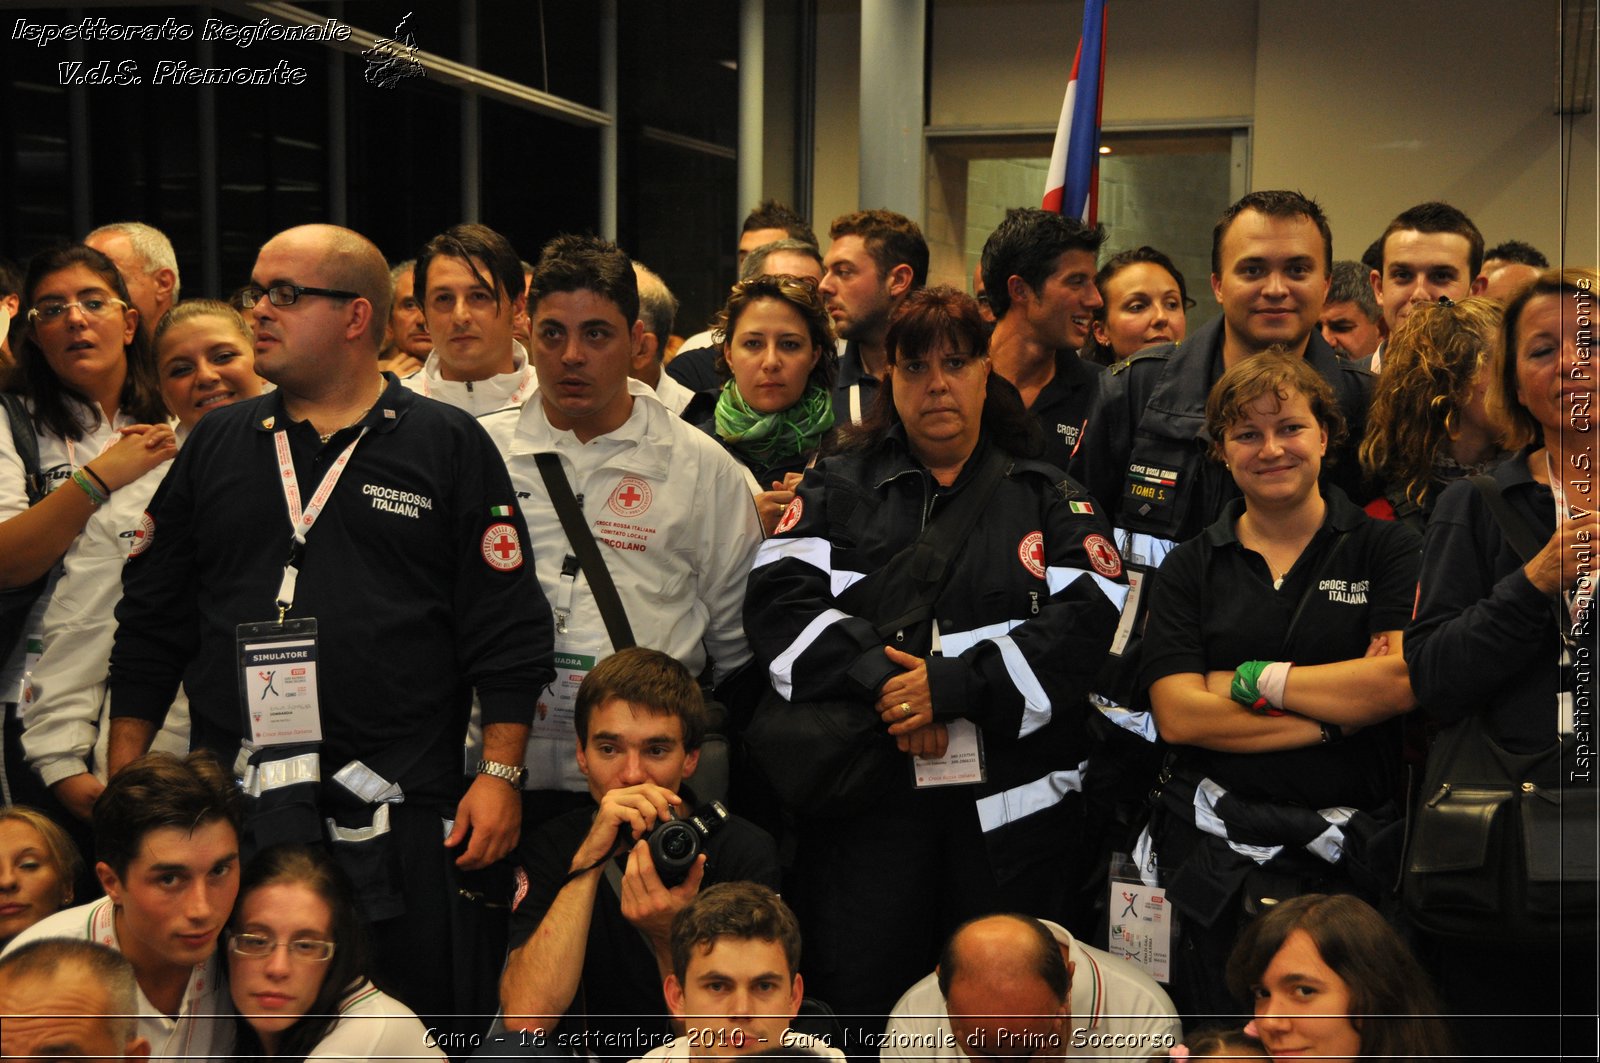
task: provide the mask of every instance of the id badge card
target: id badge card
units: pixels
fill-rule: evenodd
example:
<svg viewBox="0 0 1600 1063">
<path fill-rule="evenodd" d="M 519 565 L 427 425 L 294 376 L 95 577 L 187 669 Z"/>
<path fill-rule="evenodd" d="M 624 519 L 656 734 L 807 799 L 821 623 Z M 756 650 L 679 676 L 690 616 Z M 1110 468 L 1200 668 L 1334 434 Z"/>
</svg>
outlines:
<svg viewBox="0 0 1600 1063">
<path fill-rule="evenodd" d="M 982 783 L 987 779 L 982 734 L 971 720 L 960 719 L 947 724 L 948 745 L 946 754 L 942 757 L 929 759 L 912 757 L 914 784 L 917 788 L 924 788 Z"/>
<path fill-rule="evenodd" d="M 239 687 L 246 734 L 256 747 L 322 741 L 323 737 L 317 682 L 317 621 L 313 618 L 298 618 L 284 621 L 241 624 L 237 630 L 237 657 L 240 679 Z"/>
</svg>

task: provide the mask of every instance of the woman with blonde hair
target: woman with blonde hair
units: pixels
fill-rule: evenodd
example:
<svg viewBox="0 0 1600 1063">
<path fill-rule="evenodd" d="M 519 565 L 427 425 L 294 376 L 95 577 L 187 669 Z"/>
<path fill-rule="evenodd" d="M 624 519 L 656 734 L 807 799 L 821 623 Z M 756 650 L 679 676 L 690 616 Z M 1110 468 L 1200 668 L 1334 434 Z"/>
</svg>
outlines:
<svg viewBox="0 0 1600 1063">
<path fill-rule="evenodd" d="M 1359 455 L 1364 473 L 1375 489 L 1376 498 L 1365 509 L 1376 518 L 1401 520 L 1420 533 L 1444 488 L 1456 479 L 1487 470 L 1503 458 L 1502 429 L 1489 414 L 1485 400 L 1490 375 L 1485 370 L 1489 355 L 1499 341 L 1503 309 L 1496 301 L 1476 296 L 1457 303 L 1420 304 L 1397 329 L 1385 350 L 1382 375 L 1376 389 Z"/>
</svg>

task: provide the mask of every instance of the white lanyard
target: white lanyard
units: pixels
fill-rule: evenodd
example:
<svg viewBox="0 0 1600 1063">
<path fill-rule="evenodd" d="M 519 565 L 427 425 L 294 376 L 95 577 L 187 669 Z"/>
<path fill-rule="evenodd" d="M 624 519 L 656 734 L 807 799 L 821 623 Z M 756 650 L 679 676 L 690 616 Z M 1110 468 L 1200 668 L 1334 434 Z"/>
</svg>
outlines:
<svg viewBox="0 0 1600 1063">
<path fill-rule="evenodd" d="M 297 477 L 286 431 L 281 428 L 273 435 L 284 493 L 294 541 L 276 599 L 280 623 L 293 602 L 299 562 L 303 554 L 307 534 L 318 518 L 357 446 L 369 429 L 365 425 L 334 461 L 311 497 L 309 505 L 302 511 Z"/>
</svg>

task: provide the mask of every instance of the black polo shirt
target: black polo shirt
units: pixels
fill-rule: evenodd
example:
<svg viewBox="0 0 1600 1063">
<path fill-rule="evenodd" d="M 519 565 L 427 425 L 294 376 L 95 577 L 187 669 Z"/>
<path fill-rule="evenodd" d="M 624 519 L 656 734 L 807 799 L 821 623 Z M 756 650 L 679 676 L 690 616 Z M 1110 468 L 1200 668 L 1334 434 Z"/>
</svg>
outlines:
<svg viewBox="0 0 1600 1063">
<path fill-rule="evenodd" d="M 1142 689 L 1168 675 L 1233 669 L 1246 660 L 1290 661 L 1304 666 L 1362 658 L 1374 633 L 1404 629 L 1413 611 L 1420 560 L 1421 538 L 1400 523 L 1375 520 L 1356 508 L 1337 487 L 1326 487 L 1327 511 L 1324 523 L 1276 590 L 1264 558 L 1239 544 L 1234 526 L 1244 510 L 1244 499 L 1229 502 L 1222 517 L 1195 538 L 1178 546 L 1161 566 L 1149 616 L 1140 681 Z M 1398 759 L 1398 729 L 1394 720 L 1362 730 L 1341 743 L 1273 753 L 1235 754 L 1179 746 L 1181 763 L 1244 797 L 1269 798 L 1318 808 L 1342 805 L 1371 809 L 1387 800 Z"/>
<path fill-rule="evenodd" d="M 1085 431 L 1097 397 L 1097 379 L 1104 371 L 1103 367 L 1080 358 L 1072 351 L 1058 352 L 1055 373 L 1039 392 L 1029 410 L 1040 426 L 1046 444 L 1041 459 L 1064 471 Z"/>
</svg>

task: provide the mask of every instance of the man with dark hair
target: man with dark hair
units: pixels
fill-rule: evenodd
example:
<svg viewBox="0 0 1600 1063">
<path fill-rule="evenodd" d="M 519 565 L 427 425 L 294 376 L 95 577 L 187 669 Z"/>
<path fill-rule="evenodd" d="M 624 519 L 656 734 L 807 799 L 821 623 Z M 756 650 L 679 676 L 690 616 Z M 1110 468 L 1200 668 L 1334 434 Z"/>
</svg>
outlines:
<svg viewBox="0 0 1600 1063">
<path fill-rule="evenodd" d="M 1092 409 L 1100 367 L 1077 354 L 1090 335 L 1094 310 L 1104 304 L 1095 284 L 1096 256 L 1105 238 L 1104 230 L 1054 212 L 1033 208 L 1012 208 L 984 245 L 981 265 L 984 288 L 995 319 L 988 350 L 995 371 L 1018 388 L 1027 407 L 1040 424 L 1046 443 L 1044 459 L 1065 470 Z"/>
<path fill-rule="evenodd" d="M 393 373 L 403 379 L 421 370 L 433 348 L 433 342 L 428 330 L 426 315 L 415 289 L 415 260 L 407 260 L 391 268 L 392 298 L 388 329 L 384 344 L 378 356 L 380 370 Z"/>
<path fill-rule="evenodd" d="M 536 384 L 535 372 L 525 349 L 514 339 L 515 320 L 524 313 L 523 277 L 518 256 L 506 237 L 483 225 L 470 223 L 456 225 L 430 240 L 419 252 L 414 273 L 433 348 L 422 370 L 404 380 L 406 388 L 461 409 L 476 416 L 521 404 Z"/>
<path fill-rule="evenodd" d="M 1545 255 L 1525 242 L 1513 240 L 1504 242 L 1486 251 L 1481 267 L 1473 282 L 1471 291 L 1473 295 L 1484 295 L 1506 304 L 1522 288 L 1531 283 L 1540 271 L 1548 268 L 1549 264 Z"/>
<path fill-rule="evenodd" d="M 581 1057 L 624 1061 L 665 1040 L 667 1007 L 662 982 L 673 970 L 672 923 L 705 886 L 728 881 L 753 881 L 776 888 L 778 872 L 775 844 L 763 831 L 736 817 L 724 818 L 680 882 L 663 881 L 645 837 L 666 820 L 686 818 L 697 809 L 684 781 L 696 771 L 707 718 L 699 687 L 690 672 L 666 653 L 635 646 L 609 656 L 586 673 L 578 690 L 570 723 L 577 736 L 576 761 L 593 802 L 546 823 L 520 844 L 510 952 L 501 981 L 501 1001 L 507 1028 L 550 1036 L 560 1026 L 557 1043 Z"/>
<path fill-rule="evenodd" d="M 737 265 L 742 276 L 744 263 L 748 255 L 757 248 L 777 240 L 788 238 L 802 241 L 814 248 L 818 248 L 818 240 L 808 223 L 790 208 L 774 199 L 767 199 L 760 203 L 747 214 L 742 226 L 737 252 Z"/>
<path fill-rule="evenodd" d="M 703 413 L 684 417 L 692 424 L 699 424 L 709 418 L 722 384 L 716 368 L 716 362 L 721 349 L 713 329 L 709 328 L 686 339 L 666 370 L 667 374 L 698 395 L 709 396 L 709 402 L 695 404 Z M 742 262 L 739 281 L 767 275 L 790 275 L 820 281 L 824 275 L 821 253 L 813 243 L 793 238 L 782 238 L 757 247 Z"/>
<path fill-rule="evenodd" d="M 881 1055 L 884 1060 L 940 1060 L 1072 1057 L 1126 1059 L 1162 1057 L 1181 1040 L 1182 1028 L 1173 1004 L 1157 982 L 1132 963 L 1077 941 L 1060 925 L 1023 915 L 1005 914 L 980 917 L 963 925 L 950 937 L 936 971 L 908 989 L 894 1009 Z"/>
<path fill-rule="evenodd" d="M 668 652 L 699 677 L 709 664 L 719 687 L 740 673 L 751 657 L 743 629 L 742 607 L 748 571 L 761 538 L 751 475 L 715 441 L 665 408 L 648 385 L 630 376 L 645 340 L 637 275 L 626 253 L 595 237 L 559 236 L 545 246 L 532 281 L 533 353 L 539 383 L 520 408 L 505 409 L 481 420 L 508 465 L 515 490 L 528 516 L 537 576 L 556 613 L 556 646 L 564 680 L 544 694 L 526 753 L 529 788 L 541 792 L 527 797 L 530 822 L 580 803 L 588 786 L 571 757 L 570 709 L 572 693 L 584 671 L 627 642 L 594 589 L 604 577 L 585 568 L 552 499 L 560 497 L 551 480 L 559 474 L 575 497 L 587 500 L 571 518 L 587 527 L 614 586 L 633 643 Z M 729 694 L 723 701 L 738 704 L 749 695 Z"/>
<path fill-rule="evenodd" d="M 845 348 L 840 357 L 834 392 L 836 423 L 859 424 L 870 410 L 886 367 L 885 341 L 890 318 L 909 292 L 926 284 L 929 250 L 918 225 L 905 216 L 881 209 L 854 212 L 835 219 L 829 230 L 832 243 L 824 257 L 825 275 L 818 288 Z"/>
<path fill-rule="evenodd" d="M 17 266 L 8 259 L 0 258 L 0 368 L 13 364 L 14 359 L 9 341 L 10 328 L 20 309 L 21 290 L 23 277 Z"/>
<path fill-rule="evenodd" d="M 1432 200 L 1413 207 L 1399 214 L 1386 228 L 1382 236 L 1382 265 L 1370 275 L 1375 298 L 1382 309 L 1388 335 L 1392 335 L 1416 304 L 1448 298 L 1456 302 L 1467 297 L 1484 259 L 1484 245 L 1480 231 L 1463 212 L 1448 204 Z M 1371 372 L 1381 373 L 1382 347 L 1372 357 Z"/>
<path fill-rule="evenodd" d="M 801 945 L 799 925 L 791 910 L 773 890 L 754 882 L 727 882 L 707 887 L 673 920 L 671 932 L 672 972 L 665 977 L 664 992 L 669 1010 L 692 1032 L 642 1054 L 642 1059 L 670 1063 L 751 1055 L 775 1048 L 800 1048 L 842 1063 L 845 1055 L 837 1047 L 788 1029 L 805 996 L 799 969 Z"/>
<path fill-rule="evenodd" d="M 169 754 L 150 754 L 130 764 L 110 781 L 95 806 L 96 873 L 107 895 L 94 902 L 53 914 L 20 933 L 5 950 L 8 957 L 31 942 L 62 937 L 94 941 L 123 953 L 132 967 L 137 983 L 138 1035 L 149 1042 L 157 1059 L 226 1056 L 233 1046 L 233 1028 L 218 941 L 236 898 L 239 882 L 239 834 L 243 799 L 234 782 L 210 753 L 196 752 L 181 760 Z"/>
<path fill-rule="evenodd" d="M 1153 570 L 1176 543 L 1190 538 L 1211 523 L 1237 491 L 1227 470 L 1208 459 L 1203 429 L 1205 402 L 1213 383 L 1234 363 L 1280 344 L 1309 361 L 1332 385 L 1348 424 L 1350 442 L 1339 451 L 1335 476 L 1359 495 L 1359 471 L 1353 447 L 1363 433 L 1372 377 L 1340 359 L 1317 331 L 1332 268 L 1330 230 L 1318 204 L 1294 191 L 1261 191 L 1248 194 L 1225 212 L 1214 230 L 1212 290 L 1224 313 L 1177 344 L 1150 347 L 1117 364 L 1100 378 L 1101 390 L 1087 433 L 1069 470 L 1111 514 L 1125 562 Z"/>
<path fill-rule="evenodd" d="M 109 946 L 91 941 L 54 938 L 32 942 L 6 953 L 0 964 L 0 1057 L 11 1059 L 72 1059 L 93 1063 L 149 1057 L 152 1045 L 139 1033 L 140 996 L 132 967 L 126 957 Z"/>
<path fill-rule="evenodd" d="M 1383 337 L 1383 319 L 1373 293 L 1368 269 L 1360 262 L 1346 260 L 1334 263 L 1328 295 L 1318 325 L 1322 337 L 1340 357 L 1348 361 L 1359 363 L 1369 360 L 1379 346 Z"/>
<path fill-rule="evenodd" d="M 523 553 L 527 533 L 502 461 L 472 416 L 410 392 L 375 368 L 391 289 L 385 260 L 369 240 L 341 227 L 310 224 L 279 233 L 263 246 L 239 302 L 255 310 L 256 369 L 278 389 L 209 415 L 192 434 L 153 499 L 142 538 L 126 566 L 111 666 L 111 773 L 147 747 L 182 678 L 191 703 L 192 744 L 242 766 L 253 805 L 247 824 L 253 845 L 336 838 L 335 853 L 357 880 L 378 963 L 409 1007 L 452 1031 L 473 1030 L 471 1016 L 493 1010 L 494 928 L 482 905 L 466 900 L 464 891 L 503 897 L 510 879 L 487 870 L 514 847 L 520 830 L 522 757 L 535 701 L 550 678 L 550 613 Z M 462 752 L 474 692 L 481 708 L 483 757 L 464 779 Z M 450 978 L 414 960 L 459 964 Z"/>
<path fill-rule="evenodd" d="M 139 326 L 148 342 L 165 311 L 180 300 L 181 283 L 175 251 L 169 238 L 161 231 L 142 222 L 127 221 L 103 225 L 86 235 L 84 243 L 100 251 L 113 261 L 127 286 L 130 298 L 139 313 Z"/>
</svg>

